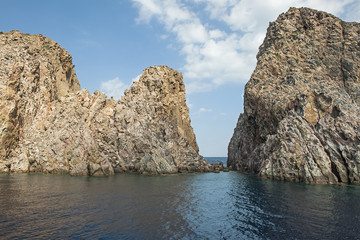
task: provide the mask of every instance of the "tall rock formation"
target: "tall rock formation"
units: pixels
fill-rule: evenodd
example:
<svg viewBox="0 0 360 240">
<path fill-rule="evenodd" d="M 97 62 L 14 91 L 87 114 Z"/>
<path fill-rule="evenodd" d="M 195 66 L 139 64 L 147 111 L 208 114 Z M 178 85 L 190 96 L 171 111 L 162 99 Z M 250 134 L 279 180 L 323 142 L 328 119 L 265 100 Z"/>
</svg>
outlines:
<svg viewBox="0 0 360 240">
<path fill-rule="evenodd" d="M 149 174 L 176 173 L 180 171 L 209 171 L 211 167 L 198 153 L 198 148 L 193 130 L 190 124 L 189 111 L 186 105 L 185 88 L 181 73 L 164 66 L 151 67 L 144 70 L 140 80 L 134 83 L 120 100 L 109 99 L 98 91 L 91 95 L 86 89 L 81 90 L 74 68 L 70 54 L 53 41 L 41 35 L 29 35 L 13 31 L 0 34 L 0 168 L 0 172 L 33 172 L 60 173 L 76 175 L 110 175 L 116 172 L 126 172 L 130 171 Z"/>
<path fill-rule="evenodd" d="M 349 183 L 360 183 L 360 34 L 360 24 L 344 22 L 331 14 L 306 8 L 291 8 L 288 12 L 281 14 L 275 22 L 270 23 L 265 40 L 259 49 L 257 66 L 245 88 L 244 101 L 244 113 L 240 115 L 238 122 L 228 148 L 228 164 L 239 170 L 257 173 L 261 176 L 275 179 L 313 183 L 333 183 L 342 182 Z"/>
</svg>

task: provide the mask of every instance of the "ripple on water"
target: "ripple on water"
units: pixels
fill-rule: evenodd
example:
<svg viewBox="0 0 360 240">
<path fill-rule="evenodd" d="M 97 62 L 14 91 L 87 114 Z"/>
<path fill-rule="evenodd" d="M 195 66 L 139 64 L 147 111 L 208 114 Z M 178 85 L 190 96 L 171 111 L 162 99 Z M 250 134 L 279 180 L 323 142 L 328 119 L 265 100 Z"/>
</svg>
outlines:
<svg viewBox="0 0 360 240">
<path fill-rule="evenodd" d="M 164 176 L 118 175 L 110 177 L 75 177 L 56 175 L 26 174 L 0 175 L 0 239 L 30 238 L 34 239 L 55 238 L 74 238 L 153 239 L 302 239 L 359 239 L 360 206 L 358 202 L 360 195 L 360 187 L 356 185 L 323 186 L 288 183 L 259 179 L 252 175 L 233 172 L 217 174 L 213 173 Z"/>
</svg>

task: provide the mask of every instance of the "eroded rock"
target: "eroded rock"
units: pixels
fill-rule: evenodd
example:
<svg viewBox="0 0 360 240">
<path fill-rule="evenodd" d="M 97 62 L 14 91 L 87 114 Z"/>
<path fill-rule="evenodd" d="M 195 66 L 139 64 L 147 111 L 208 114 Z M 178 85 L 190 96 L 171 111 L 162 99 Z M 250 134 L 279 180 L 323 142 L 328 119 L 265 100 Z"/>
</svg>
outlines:
<svg viewBox="0 0 360 240">
<path fill-rule="evenodd" d="M 258 173 L 261 176 L 282 180 L 315 183 L 360 182 L 360 131 L 359 99 L 360 89 L 360 24 L 344 22 L 330 14 L 306 8 L 291 8 L 288 12 L 281 14 L 275 22 L 270 23 L 265 40 L 259 49 L 257 66 L 245 88 L 244 101 L 244 112 L 240 116 L 228 149 L 228 165 L 238 170 Z"/>
<path fill-rule="evenodd" d="M 183 168 L 190 168 L 194 171 L 205 171 L 211 167 L 198 152 L 198 147 L 191 123 L 185 97 L 185 88 L 182 78 L 182 74 L 165 66 L 155 66 L 145 69 L 139 81 L 134 83 L 120 100 L 109 99 L 98 91 L 91 95 L 86 89 L 80 90 L 80 85 L 77 79 L 70 54 L 53 41 L 41 35 L 29 35 L 13 31 L 0 34 L 0 131 L 0 172 L 39 172 L 78 175 L 110 175 L 116 172 L 137 172 L 147 174 L 177 173 Z"/>
</svg>

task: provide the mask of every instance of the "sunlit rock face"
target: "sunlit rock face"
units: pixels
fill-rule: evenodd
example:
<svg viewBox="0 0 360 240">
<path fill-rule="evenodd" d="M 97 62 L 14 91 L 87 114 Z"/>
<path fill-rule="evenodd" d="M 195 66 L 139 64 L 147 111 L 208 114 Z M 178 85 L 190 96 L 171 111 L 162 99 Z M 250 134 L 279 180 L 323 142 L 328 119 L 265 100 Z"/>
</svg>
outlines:
<svg viewBox="0 0 360 240">
<path fill-rule="evenodd" d="M 16 30 L 9 33 L 0 33 L 0 172 L 37 172 L 79 175 L 110 175 L 116 172 L 134 172 L 156 174 L 196 171 L 209 171 L 211 167 L 198 152 L 198 147 L 192 127 L 185 97 L 185 88 L 182 78 L 182 74 L 165 66 L 155 66 L 145 69 L 139 81 L 134 83 L 120 100 L 108 99 L 105 94 L 98 91 L 91 95 L 86 89 L 81 90 L 70 54 L 53 41 L 41 35 L 22 34 Z"/>
<path fill-rule="evenodd" d="M 291 8 L 288 12 L 281 14 L 275 22 L 270 23 L 265 40 L 259 49 L 257 66 L 245 88 L 244 101 L 244 113 L 240 115 L 238 122 L 228 148 L 228 165 L 241 171 L 254 172 L 264 177 L 282 180 L 312 183 L 333 183 L 342 182 L 351 183 L 360 181 L 360 133 L 359 125 L 360 113 L 359 109 L 360 99 L 360 24 L 344 22 L 331 14 L 306 8 Z"/>
</svg>

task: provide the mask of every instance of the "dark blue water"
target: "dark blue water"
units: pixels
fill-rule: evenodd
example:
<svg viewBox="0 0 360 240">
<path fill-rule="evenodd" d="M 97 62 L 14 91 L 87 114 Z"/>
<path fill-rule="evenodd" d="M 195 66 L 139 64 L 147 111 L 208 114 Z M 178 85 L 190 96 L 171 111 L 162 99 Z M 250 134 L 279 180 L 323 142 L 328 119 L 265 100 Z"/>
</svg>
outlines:
<svg viewBox="0 0 360 240">
<path fill-rule="evenodd" d="M 75 177 L 58 175 L 22 174 L 0 175 L 0 239 L 70 239 L 241 239 L 360 239 L 360 185 L 310 185 L 263 180 L 251 175 L 232 172 L 218 174 L 214 173 L 162 176 L 147 176 L 126 174 L 109 177 Z"/>
</svg>

